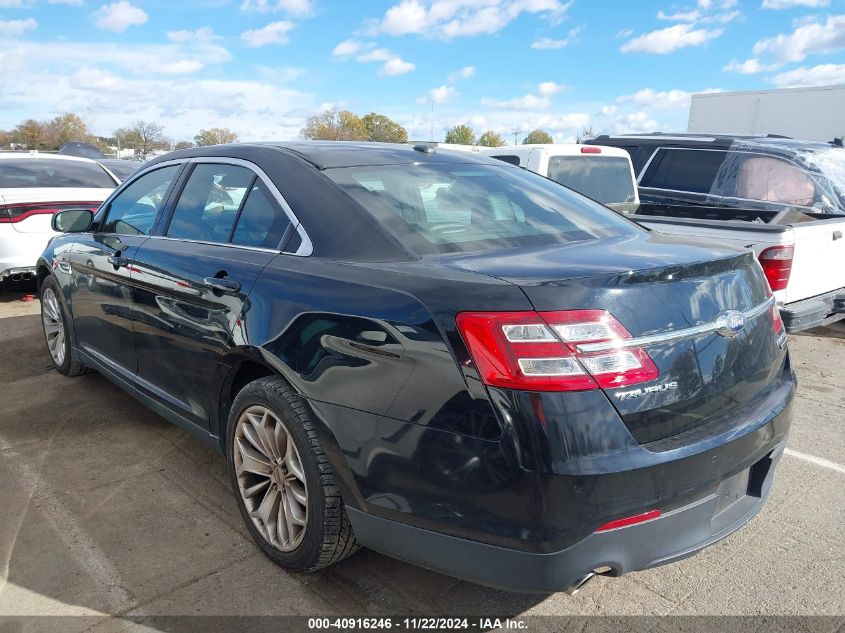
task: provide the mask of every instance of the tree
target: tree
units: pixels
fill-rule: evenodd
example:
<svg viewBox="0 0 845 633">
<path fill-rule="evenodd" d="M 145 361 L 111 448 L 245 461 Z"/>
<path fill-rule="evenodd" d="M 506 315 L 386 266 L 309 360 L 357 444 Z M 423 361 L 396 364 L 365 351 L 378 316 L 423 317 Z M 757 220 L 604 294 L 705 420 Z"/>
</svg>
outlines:
<svg viewBox="0 0 845 633">
<path fill-rule="evenodd" d="M 478 145 L 490 147 L 501 147 L 507 144 L 501 135 L 491 130 L 483 133 L 478 140 Z"/>
<path fill-rule="evenodd" d="M 58 149 L 67 142 L 82 142 L 91 143 L 95 141 L 93 135 L 89 132 L 87 124 L 81 117 L 74 113 L 65 113 L 54 118 L 45 124 L 42 124 L 44 131 L 44 144 L 53 149 Z"/>
<path fill-rule="evenodd" d="M 194 137 L 194 141 L 197 146 L 205 146 L 237 142 L 239 139 L 238 134 L 227 128 L 211 128 L 207 129 L 203 129 Z"/>
<path fill-rule="evenodd" d="M 0 130 L 0 148 L 6 147 L 6 146 L 10 145 L 13 141 L 12 133 L 4 130 Z"/>
<path fill-rule="evenodd" d="M 528 134 L 523 140 L 523 144 L 550 144 L 554 143 L 553 137 L 543 130 L 535 129 Z"/>
<path fill-rule="evenodd" d="M 178 141 L 180 142 L 176 142 L 175 147 L 174 149 L 178 150 L 187 149 L 194 147 L 194 143 L 193 143 L 189 141 Z"/>
<path fill-rule="evenodd" d="M 585 126 L 577 137 L 576 142 L 580 143 L 584 140 L 596 138 L 597 134 L 593 125 L 588 125 L 590 126 Z"/>
<path fill-rule="evenodd" d="M 121 128 L 115 131 L 114 135 L 119 142 L 121 147 L 134 149 L 136 153 L 145 156 L 153 150 L 161 148 L 166 145 L 166 138 L 163 132 L 163 127 L 155 122 L 148 122 L 141 120 L 137 120 L 132 126 L 125 128 Z"/>
<path fill-rule="evenodd" d="M 27 119 L 16 127 L 13 134 L 17 142 L 23 143 L 29 149 L 38 149 L 42 142 L 45 135 L 43 125 L 34 119 Z"/>
<path fill-rule="evenodd" d="M 316 140 L 365 141 L 368 137 L 367 126 L 363 120 L 352 112 L 344 110 L 340 112 L 337 108 L 324 111 L 307 119 L 306 126 L 299 132 L 304 139 Z"/>
<path fill-rule="evenodd" d="M 445 143 L 453 144 L 472 145 L 476 145 L 476 140 L 474 132 L 469 126 L 461 124 L 463 125 L 457 125 L 448 130 L 445 137 Z"/>
<path fill-rule="evenodd" d="M 406 129 L 399 124 L 384 115 L 374 113 L 370 113 L 361 118 L 365 126 L 368 141 L 377 142 L 402 143 L 406 143 L 408 139 L 408 134 Z"/>
</svg>

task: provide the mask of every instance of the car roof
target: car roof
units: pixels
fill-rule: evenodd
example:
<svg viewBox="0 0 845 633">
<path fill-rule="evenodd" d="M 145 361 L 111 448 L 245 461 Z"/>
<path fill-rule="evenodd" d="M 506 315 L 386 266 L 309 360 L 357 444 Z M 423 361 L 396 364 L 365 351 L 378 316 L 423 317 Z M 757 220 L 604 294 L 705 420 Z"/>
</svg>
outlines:
<svg viewBox="0 0 845 633">
<path fill-rule="evenodd" d="M 654 133 L 608 135 L 601 135 L 589 140 L 590 144 L 601 145 L 608 142 L 620 144 L 626 141 L 632 141 L 636 144 L 657 146 L 661 145 L 701 147 L 705 146 L 726 148 L 737 142 L 744 142 L 783 148 L 790 148 L 797 151 L 832 147 L 831 143 L 819 141 L 810 141 L 775 135 L 702 134 L 688 133 L 668 133 L 652 132 Z"/>
<path fill-rule="evenodd" d="M 475 153 L 451 150 L 421 145 L 342 141 L 293 141 L 285 142 L 241 143 L 209 146 L 175 151 L 156 158 L 150 164 L 171 160 L 208 156 L 226 156 L 231 154 L 242 157 L 248 156 L 250 152 L 267 148 L 294 155 L 322 170 L 341 167 L 423 163 L 458 164 L 463 163 L 501 165 L 500 161 Z"/>
<path fill-rule="evenodd" d="M 630 156 L 626 150 L 616 147 L 611 146 L 591 145 L 591 147 L 598 147 L 602 149 L 602 154 L 596 154 L 582 151 L 585 145 L 577 143 L 561 143 L 557 144 L 529 144 L 484 148 L 479 151 L 483 155 L 510 154 L 516 155 L 529 152 L 533 149 L 541 149 L 547 151 L 550 155 L 567 156 L 601 157 L 603 154 L 611 157 L 619 157 L 630 159 Z"/>
<path fill-rule="evenodd" d="M 82 162 L 97 164 L 97 160 L 82 157 L 39 152 L 36 149 L 31 151 L 20 151 L 0 152 L 0 160 L 5 159 L 25 159 L 29 158 L 34 160 L 45 159 Z"/>
</svg>

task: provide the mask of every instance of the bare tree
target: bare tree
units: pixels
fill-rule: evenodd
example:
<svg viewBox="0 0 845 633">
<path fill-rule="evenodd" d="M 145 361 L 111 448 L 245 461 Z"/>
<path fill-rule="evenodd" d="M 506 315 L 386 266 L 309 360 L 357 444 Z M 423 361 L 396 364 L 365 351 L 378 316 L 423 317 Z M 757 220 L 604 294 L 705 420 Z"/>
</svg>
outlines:
<svg viewBox="0 0 845 633">
<path fill-rule="evenodd" d="M 163 131 L 164 127 L 154 122 L 138 120 L 131 126 L 116 130 L 114 134 L 122 147 L 134 149 L 136 154 L 145 156 L 155 149 L 165 148 L 167 141 Z"/>
<path fill-rule="evenodd" d="M 205 146 L 237 142 L 239 139 L 238 134 L 227 128 L 211 128 L 200 130 L 198 134 L 194 137 L 194 141 L 197 146 Z"/>
</svg>

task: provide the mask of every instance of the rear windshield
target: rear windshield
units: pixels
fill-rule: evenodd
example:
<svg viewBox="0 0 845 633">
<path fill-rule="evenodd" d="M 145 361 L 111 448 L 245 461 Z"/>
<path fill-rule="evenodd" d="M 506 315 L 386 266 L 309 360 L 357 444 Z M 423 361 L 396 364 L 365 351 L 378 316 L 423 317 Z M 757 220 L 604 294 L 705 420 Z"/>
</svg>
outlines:
<svg viewBox="0 0 845 633">
<path fill-rule="evenodd" d="M 336 168 L 324 171 L 330 178 L 372 214 L 409 248 L 419 253 L 474 252 L 520 246 L 553 244 L 635 234 L 643 229 L 596 203 L 533 173 L 503 165 L 453 164 L 421 165 L 417 164 Z"/>
<path fill-rule="evenodd" d="M 22 158 L 20 159 L 0 159 L 0 188 L 31 188 L 40 187 L 77 188 L 115 188 L 115 182 L 98 164 L 79 161 L 42 158 Z"/>
<path fill-rule="evenodd" d="M 577 156 L 552 156 L 549 161 L 548 177 L 555 181 L 604 204 L 631 202 L 635 201 L 633 177 L 629 163 L 625 158 L 617 157 Z"/>
</svg>

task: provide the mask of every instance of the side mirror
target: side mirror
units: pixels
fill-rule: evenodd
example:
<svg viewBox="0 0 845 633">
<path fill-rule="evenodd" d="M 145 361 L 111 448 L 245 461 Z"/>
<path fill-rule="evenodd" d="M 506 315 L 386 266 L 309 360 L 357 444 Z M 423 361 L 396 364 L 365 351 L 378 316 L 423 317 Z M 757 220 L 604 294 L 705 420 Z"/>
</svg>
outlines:
<svg viewBox="0 0 845 633">
<path fill-rule="evenodd" d="M 53 215 L 51 222 L 51 226 L 55 232 L 70 233 L 83 232 L 90 228 L 95 214 L 89 209 L 66 209 Z"/>
</svg>

